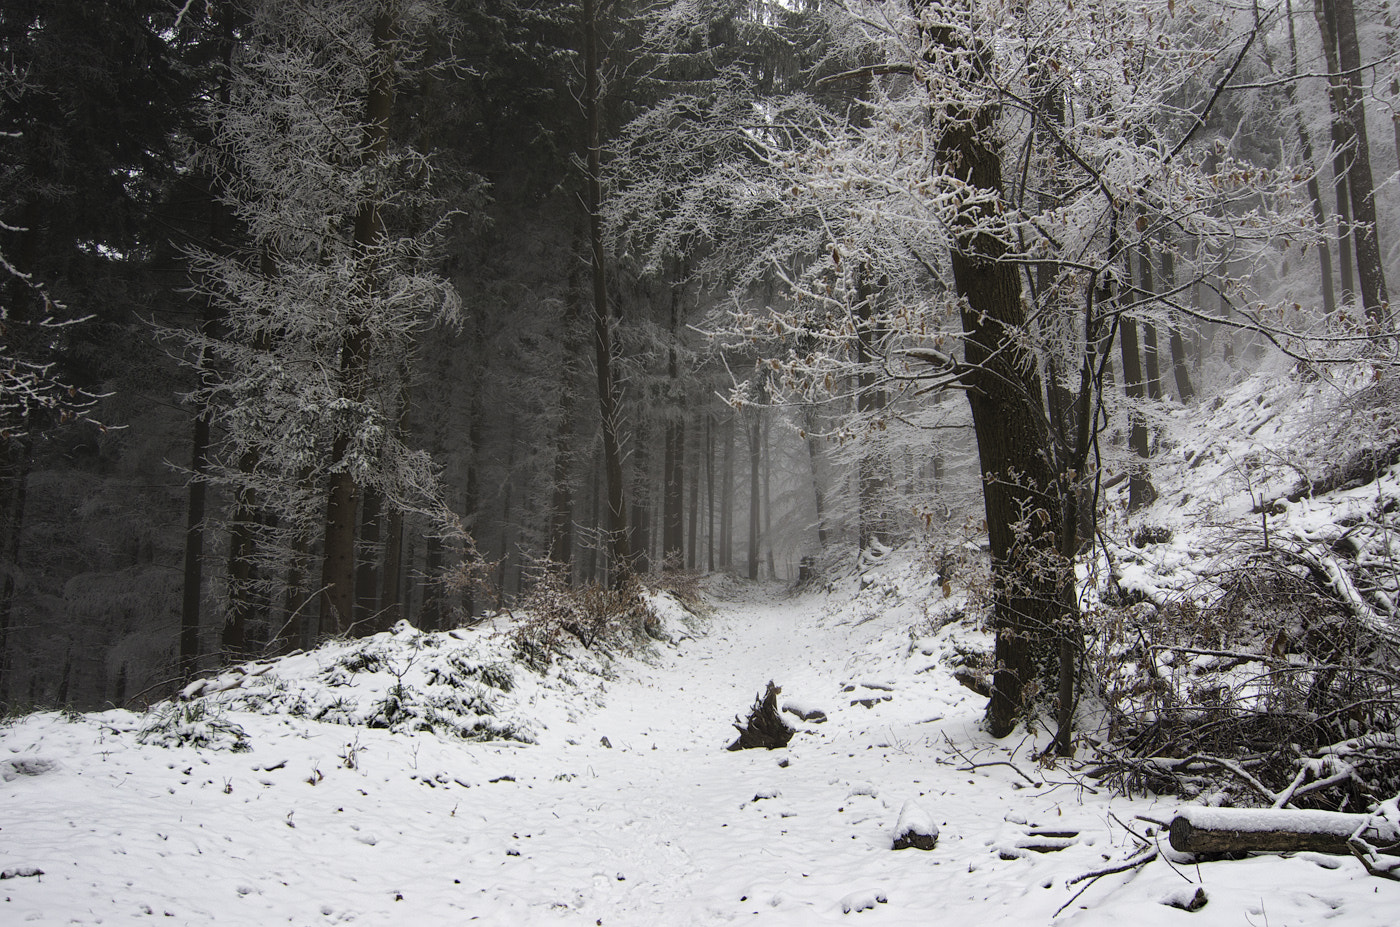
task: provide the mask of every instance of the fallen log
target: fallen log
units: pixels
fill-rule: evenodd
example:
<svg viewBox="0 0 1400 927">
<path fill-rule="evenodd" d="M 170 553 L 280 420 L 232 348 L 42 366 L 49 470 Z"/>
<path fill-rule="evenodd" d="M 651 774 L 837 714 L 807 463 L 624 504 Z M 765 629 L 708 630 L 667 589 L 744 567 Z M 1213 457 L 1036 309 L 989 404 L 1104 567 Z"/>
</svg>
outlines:
<svg viewBox="0 0 1400 927">
<path fill-rule="evenodd" d="M 1384 854 L 1400 856 L 1400 832 L 1395 823 L 1368 815 L 1309 810 L 1187 807 L 1179 810 L 1171 822 L 1169 830 L 1171 846 L 1177 851 L 1195 853 L 1286 852 L 1309 851 L 1350 856 L 1349 838 L 1360 829 L 1360 837 Z"/>
</svg>

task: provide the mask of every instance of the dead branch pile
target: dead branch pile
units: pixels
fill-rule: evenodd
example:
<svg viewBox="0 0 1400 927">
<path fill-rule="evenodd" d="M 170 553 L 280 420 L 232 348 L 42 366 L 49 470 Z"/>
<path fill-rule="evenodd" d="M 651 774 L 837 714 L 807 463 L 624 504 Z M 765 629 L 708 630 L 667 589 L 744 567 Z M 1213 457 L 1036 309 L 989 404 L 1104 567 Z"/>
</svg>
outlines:
<svg viewBox="0 0 1400 927">
<path fill-rule="evenodd" d="M 1176 793 L 1190 798 L 1210 792 L 1226 803 L 1358 812 L 1400 791 L 1400 677 L 1395 645 L 1363 622 L 1333 589 L 1283 551 L 1257 556 L 1223 581 L 1224 595 L 1208 607 L 1184 605 L 1156 612 L 1147 606 L 1099 629 L 1097 644 L 1109 723 L 1095 775 L 1124 792 Z"/>
</svg>

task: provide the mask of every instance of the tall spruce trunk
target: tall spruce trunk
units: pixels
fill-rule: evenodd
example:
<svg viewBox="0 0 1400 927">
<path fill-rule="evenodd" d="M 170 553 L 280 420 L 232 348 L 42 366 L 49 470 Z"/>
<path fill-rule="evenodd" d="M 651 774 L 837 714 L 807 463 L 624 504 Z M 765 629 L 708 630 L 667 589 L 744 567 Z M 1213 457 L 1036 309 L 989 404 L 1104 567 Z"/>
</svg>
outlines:
<svg viewBox="0 0 1400 927">
<path fill-rule="evenodd" d="M 585 206 L 588 216 L 592 271 L 594 338 L 598 398 L 607 489 L 607 536 L 611 551 L 613 583 L 616 587 L 625 582 L 633 570 L 633 557 L 629 541 L 620 434 L 621 425 L 613 373 L 611 323 L 602 214 L 601 169 L 600 61 L 598 47 L 597 6 L 595 0 L 581 0 L 584 40 L 584 70 L 585 84 L 582 101 L 586 126 Z"/>
<path fill-rule="evenodd" d="M 351 436 L 342 430 L 335 436 L 332 445 L 321 580 L 321 630 L 325 633 L 349 633 L 354 619 L 356 559 L 356 534 L 360 487 L 346 460 Z M 372 29 L 373 54 L 370 60 L 364 125 L 366 158 L 372 163 L 387 155 L 394 100 L 394 60 L 393 35 L 396 25 L 393 8 L 383 4 L 376 13 Z M 371 199 L 363 204 L 354 217 L 353 240 L 361 259 L 355 284 L 366 308 L 376 286 L 373 253 L 383 240 L 384 226 L 379 203 Z M 340 374 L 349 399 L 356 401 L 361 398 L 367 357 L 369 320 L 352 313 L 341 345 Z"/>
</svg>

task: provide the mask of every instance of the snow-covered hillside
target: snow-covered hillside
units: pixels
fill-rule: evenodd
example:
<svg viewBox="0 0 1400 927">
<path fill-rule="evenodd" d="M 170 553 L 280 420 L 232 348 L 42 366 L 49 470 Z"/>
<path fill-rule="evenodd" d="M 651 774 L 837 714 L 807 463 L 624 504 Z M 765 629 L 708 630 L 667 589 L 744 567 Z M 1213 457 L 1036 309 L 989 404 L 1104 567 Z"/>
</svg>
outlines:
<svg viewBox="0 0 1400 927">
<path fill-rule="evenodd" d="M 953 674 L 991 646 L 962 587 L 938 582 L 928 555 L 910 546 L 864 571 L 802 592 L 714 579 L 703 615 L 661 596 L 659 641 L 617 658 L 576 650 L 540 671 L 513 658 L 506 618 L 470 630 L 427 635 L 409 628 L 245 668 L 190 686 L 186 700 L 145 713 L 31 714 L 0 731 L 0 924 L 400 924 L 807 925 L 825 923 L 985 925 L 1392 925 L 1400 922 L 1400 884 L 1368 876 L 1354 858 L 1307 853 L 1199 863 L 1174 853 L 1159 830 L 1184 798 L 1123 798 L 1079 765 L 1040 759 L 1050 737 L 1042 730 L 993 742 L 979 726 L 985 702 Z M 1220 532 L 1259 520 L 1244 499 L 1267 483 L 1238 459 L 1237 442 L 1262 440 L 1240 408 L 1267 418 L 1270 401 L 1286 409 L 1272 430 L 1303 428 L 1302 407 L 1256 390 L 1214 410 L 1229 439 L 1167 449 L 1179 462 L 1158 475 L 1164 502 L 1137 522 L 1171 529 L 1168 542 L 1114 547 L 1120 583 L 1161 599 L 1209 579 Z M 736 715 L 744 715 L 771 679 L 797 732 L 787 749 L 727 752 Z M 1350 491 L 1375 500 L 1376 485 L 1285 504 L 1275 528 L 1283 538 L 1326 527 L 1319 512 L 1347 506 Z M 900 821 L 940 835 L 934 850 L 892 849 Z"/>
</svg>

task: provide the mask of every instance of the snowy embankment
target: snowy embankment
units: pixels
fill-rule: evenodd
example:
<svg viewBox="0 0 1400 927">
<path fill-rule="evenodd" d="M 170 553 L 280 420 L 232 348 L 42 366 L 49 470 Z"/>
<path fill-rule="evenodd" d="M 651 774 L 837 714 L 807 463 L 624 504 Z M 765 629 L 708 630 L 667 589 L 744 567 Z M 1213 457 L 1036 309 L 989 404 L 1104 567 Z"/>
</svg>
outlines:
<svg viewBox="0 0 1400 927">
<path fill-rule="evenodd" d="M 76 717 L 45 713 L 19 720 L 0 732 L 0 912 L 0 923 L 92 924 L 154 919 L 181 924 L 580 924 L 631 925 L 864 923 L 969 925 L 1014 924 L 1306 924 L 1391 925 L 1400 921 L 1400 889 L 1367 875 L 1353 859 L 1313 854 L 1183 866 L 1138 814 L 1165 819 L 1176 804 L 1117 799 L 1066 770 L 1036 764 L 1045 735 L 994 743 L 978 727 L 984 701 L 953 680 L 952 664 L 989 641 L 955 616 L 960 597 L 948 598 L 911 556 L 901 551 L 857 580 L 794 597 L 772 587 L 716 586 L 713 614 L 686 627 L 667 616 L 673 642 L 644 659 L 599 660 L 580 652 L 541 675 L 505 661 L 504 637 L 490 628 L 427 637 L 407 629 L 226 675 L 201 686 L 203 711 L 173 719 L 115 711 Z M 783 701 L 809 715 L 787 749 L 726 752 L 735 719 L 771 679 L 783 687 Z M 891 849 L 901 820 L 939 836 L 933 851 Z M 174 722 L 208 738 L 206 747 L 158 745 Z M 1200 886 L 1209 902 L 1197 914 L 1180 910 Z M 1084 877 L 1146 858 L 1160 844 L 1160 856 L 1124 872 Z M 396 685 L 402 687 L 395 718 L 384 715 Z"/>
</svg>

